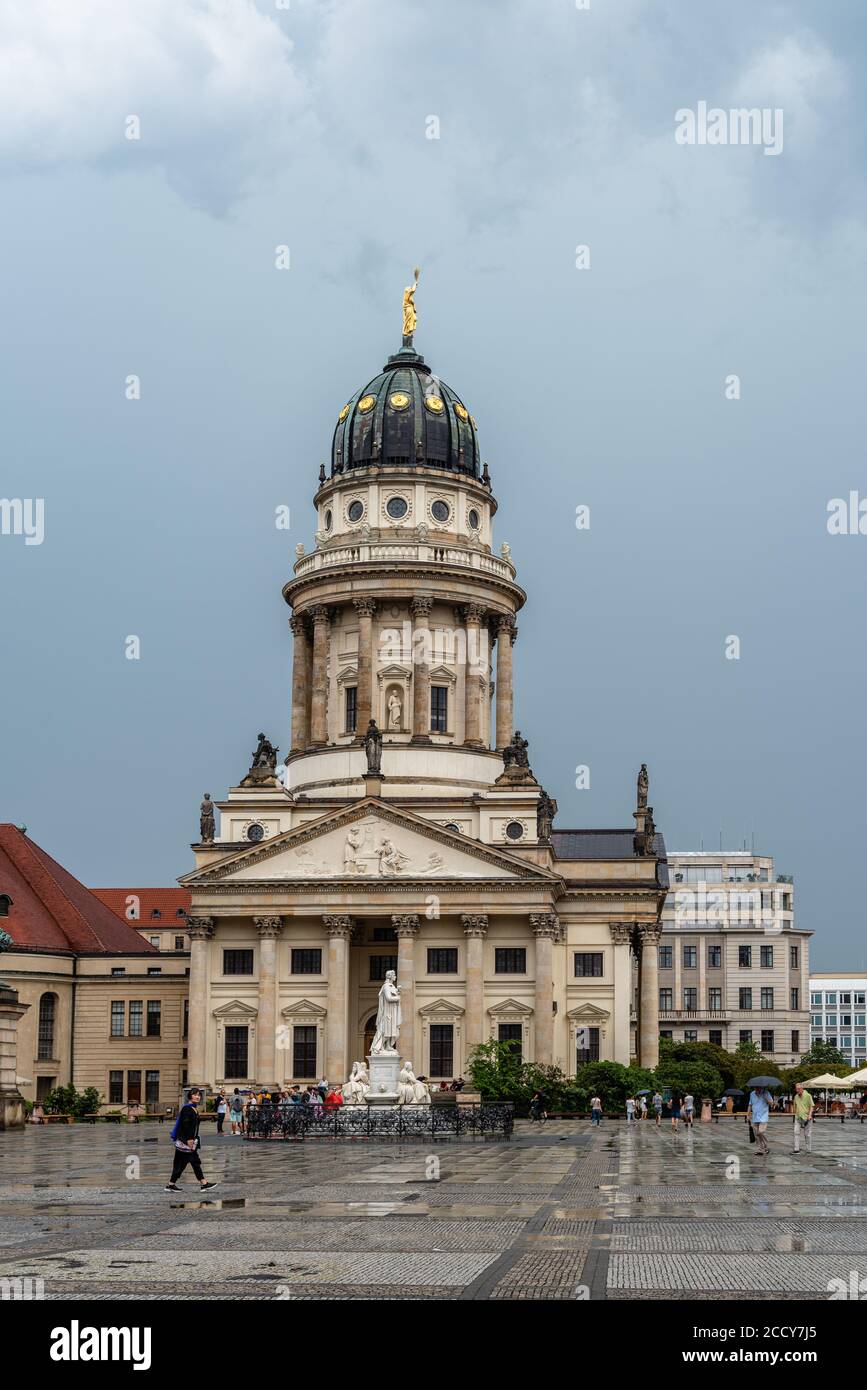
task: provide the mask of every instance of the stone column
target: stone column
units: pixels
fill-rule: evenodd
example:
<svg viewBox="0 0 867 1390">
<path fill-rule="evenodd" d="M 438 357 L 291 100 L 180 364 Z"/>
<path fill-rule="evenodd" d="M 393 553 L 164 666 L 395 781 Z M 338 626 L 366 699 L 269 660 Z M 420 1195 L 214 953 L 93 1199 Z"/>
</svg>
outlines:
<svg viewBox="0 0 867 1390">
<path fill-rule="evenodd" d="M 484 946 L 488 928 L 488 915 L 462 915 L 461 920 L 466 940 L 466 1026 L 465 1041 L 467 1056 L 476 1045 L 486 1041 L 484 1011 Z"/>
<path fill-rule="evenodd" d="M 352 600 L 359 617 L 358 675 L 357 684 L 357 712 L 356 735 L 360 738 L 366 733 L 370 719 L 374 717 L 373 706 L 373 619 L 376 609 L 376 601 L 368 596 Z"/>
<path fill-rule="evenodd" d="M 430 636 L 428 628 L 428 622 L 433 600 L 424 596 L 411 600 L 410 609 L 414 621 L 413 626 L 412 660 L 413 664 L 413 700 L 412 743 L 430 743 L 431 708 L 430 703 L 430 666 L 427 658 L 430 652 Z"/>
<path fill-rule="evenodd" d="M 327 712 L 328 680 L 327 671 L 330 622 L 328 611 L 324 606 L 318 605 L 312 611 L 314 628 L 313 651 L 311 740 L 313 746 L 324 746 L 327 742 L 328 735 Z"/>
<path fill-rule="evenodd" d="M 391 920 L 398 937 L 397 983 L 400 987 L 401 999 L 401 1022 L 398 1049 L 402 1057 L 412 1063 L 414 1071 L 424 1070 L 421 1058 L 415 1055 L 415 941 L 419 934 L 419 916 L 414 914 L 392 916 Z"/>
<path fill-rule="evenodd" d="M 209 1080 L 206 1073 L 207 1057 L 207 1006 L 209 987 L 209 965 L 210 951 L 209 944 L 214 935 L 214 920 L 210 917 L 188 917 L 184 928 L 191 941 L 190 956 L 188 1030 L 188 1055 L 187 1070 L 189 1083 L 204 1084 Z"/>
<path fill-rule="evenodd" d="M 25 1110 L 24 1101 L 18 1089 L 17 1034 L 19 1020 L 31 1006 L 19 1003 L 18 990 L 0 980 L 0 1130 L 23 1128 L 25 1124 Z"/>
<path fill-rule="evenodd" d="M 290 619 L 290 626 L 293 633 L 292 722 L 291 752 L 301 752 L 307 748 L 309 741 L 309 718 L 308 714 L 310 698 L 310 643 L 307 618 L 297 614 Z"/>
<path fill-rule="evenodd" d="M 605 1058 L 629 1066 L 631 1053 L 630 1039 L 632 996 L 632 924 L 628 922 L 610 922 L 609 931 L 614 946 L 613 957 L 614 1005 L 612 1016 L 613 1034 L 610 1058 Z"/>
<path fill-rule="evenodd" d="M 500 615 L 497 628 L 496 713 L 496 747 L 500 751 L 511 742 L 513 731 L 513 704 L 512 647 L 517 635 L 513 615 Z"/>
<path fill-rule="evenodd" d="M 347 915 L 324 915 L 322 919 L 328 934 L 328 965 L 325 1076 L 333 1084 L 341 1084 L 348 1079 L 347 1043 L 348 1021 L 348 950 L 351 933 L 351 918 Z"/>
<path fill-rule="evenodd" d="M 283 931 L 283 922 L 281 916 L 257 917 L 253 919 L 259 935 L 258 1043 L 255 1078 L 262 1084 L 271 1086 L 278 1080 L 276 1072 L 277 988 L 277 942 Z"/>
<path fill-rule="evenodd" d="M 486 612 L 481 605 L 470 604 L 463 611 L 466 628 L 465 702 L 464 746 L 481 746 L 481 696 L 484 683 L 481 646 L 481 624 Z"/>
<path fill-rule="evenodd" d="M 529 919 L 535 938 L 535 1062 L 540 1065 L 551 1065 L 553 1060 L 553 943 L 559 936 L 559 923 L 555 914 L 542 914 L 532 913 Z"/>
<path fill-rule="evenodd" d="M 658 974 L 658 947 L 662 932 L 661 923 L 639 925 L 637 931 L 641 942 L 640 1017 L 639 1061 L 642 1067 L 653 1069 L 659 1064 L 659 1024 L 658 1013 L 659 997 Z"/>
</svg>

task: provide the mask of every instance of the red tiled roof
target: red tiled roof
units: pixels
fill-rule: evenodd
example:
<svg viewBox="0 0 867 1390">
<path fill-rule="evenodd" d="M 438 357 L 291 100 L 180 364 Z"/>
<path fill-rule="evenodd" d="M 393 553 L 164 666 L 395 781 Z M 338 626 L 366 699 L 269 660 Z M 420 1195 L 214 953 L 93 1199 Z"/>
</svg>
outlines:
<svg viewBox="0 0 867 1390">
<path fill-rule="evenodd" d="M 191 892 L 182 888 L 159 888 L 129 888 L 91 889 L 92 893 L 119 917 L 139 931 L 145 928 L 157 929 L 171 927 L 177 930 L 183 929 L 184 921 L 176 915 L 182 909 L 185 915 L 189 913 L 191 905 Z M 137 915 L 131 918 L 128 914 L 130 907 L 136 908 Z M 153 918 L 152 913 L 156 910 L 161 914 L 158 918 Z M 138 901 L 130 904 L 130 898 Z"/>
<path fill-rule="evenodd" d="M 53 950 L 83 954 L 143 954 L 155 950 L 92 893 L 23 832 L 12 824 L 0 823 L 0 894 L 6 894 L 12 901 L 8 916 L 1 920 L 19 950 Z"/>
</svg>

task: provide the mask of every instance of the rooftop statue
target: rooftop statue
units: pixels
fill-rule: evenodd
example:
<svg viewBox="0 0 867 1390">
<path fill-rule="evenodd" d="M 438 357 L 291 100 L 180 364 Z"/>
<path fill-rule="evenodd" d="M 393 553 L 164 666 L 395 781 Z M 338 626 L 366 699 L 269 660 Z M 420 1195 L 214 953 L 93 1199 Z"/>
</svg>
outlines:
<svg viewBox="0 0 867 1390">
<path fill-rule="evenodd" d="M 414 283 L 403 290 L 403 332 L 404 344 L 408 346 L 407 340 L 411 340 L 417 324 L 417 313 L 414 298 L 420 275 L 420 267 L 414 267 Z"/>
</svg>

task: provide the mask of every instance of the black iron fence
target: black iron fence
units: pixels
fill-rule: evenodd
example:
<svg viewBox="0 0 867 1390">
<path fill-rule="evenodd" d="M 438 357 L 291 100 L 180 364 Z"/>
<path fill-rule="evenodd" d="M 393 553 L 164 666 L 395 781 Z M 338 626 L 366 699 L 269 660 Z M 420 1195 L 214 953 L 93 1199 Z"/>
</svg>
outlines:
<svg viewBox="0 0 867 1390">
<path fill-rule="evenodd" d="M 308 1137 L 353 1138 L 401 1138 L 416 1139 L 455 1136 L 511 1138 L 514 1124 L 514 1106 L 510 1103 L 392 1106 L 362 1105 L 338 1107 L 331 1110 L 319 1105 L 291 1103 L 284 1105 L 249 1106 L 243 1135 L 248 1139 L 304 1139 Z"/>
</svg>

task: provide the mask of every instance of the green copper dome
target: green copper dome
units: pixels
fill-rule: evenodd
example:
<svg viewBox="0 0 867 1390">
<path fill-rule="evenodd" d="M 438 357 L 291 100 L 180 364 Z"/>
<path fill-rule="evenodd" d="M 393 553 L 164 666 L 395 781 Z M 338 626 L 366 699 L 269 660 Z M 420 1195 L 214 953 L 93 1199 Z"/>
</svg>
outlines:
<svg viewBox="0 0 867 1390">
<path fill-rule="evenodd" d="M 333 438 L 331 475 L 373 466 L 416 466 L 449 470 L 476 478 L 480 478 L 480 456 L 475 423 L 458 395 L 435 375 L 410 345 L 389 358 L 382 372 L 357 391 L 340 412 Z"/>
</svg>

